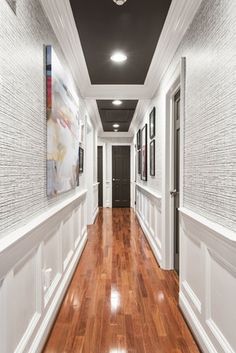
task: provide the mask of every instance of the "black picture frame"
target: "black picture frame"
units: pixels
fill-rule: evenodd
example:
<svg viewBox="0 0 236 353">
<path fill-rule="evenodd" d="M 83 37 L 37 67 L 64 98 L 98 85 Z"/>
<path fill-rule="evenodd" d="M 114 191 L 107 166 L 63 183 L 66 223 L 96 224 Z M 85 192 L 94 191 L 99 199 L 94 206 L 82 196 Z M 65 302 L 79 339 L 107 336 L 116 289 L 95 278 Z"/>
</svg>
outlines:
<svg viewBox="0 0 236 353">
<path fill-rule="evenodd" d="M 84 152 L 83 148 L 79 147 L 79 172 L 82 173 L 83 173 L 84 169 Z"/>
<path fill-rule="evenodd" d="M 141 150 L 139 150 L 138 153 L 138 174 L 141 174 Z"/>
<path fill-rule="evenodd" d="M 149 159 L 150 163 L 150 174 L 151 176 L 155 176 L 155 140 L 152 140 L 150 143 L 150 161 Z"/>
<path fill-rule="evenodd" d="M 147 124 L 144 124 L 146 125 L 142 128 L 141 139 L 141 178 L 143 181 L 147 181 Z"/>
<path fill-rule="evenodd" d="M 141 130 L 139 129 L 136 136 L 137 138 L 136 144 L 137 148 L 137 150 L 140 150 L 141 146 Z"/>
<path fill-rule="evenodd" d="M 155 133 L 156 125 L 155 127 L 156 113 L 156 109 L 154 106 L 149 116 L 149 133 L 150 139 L 152 139 L 155 137 Z"/>
</svg>

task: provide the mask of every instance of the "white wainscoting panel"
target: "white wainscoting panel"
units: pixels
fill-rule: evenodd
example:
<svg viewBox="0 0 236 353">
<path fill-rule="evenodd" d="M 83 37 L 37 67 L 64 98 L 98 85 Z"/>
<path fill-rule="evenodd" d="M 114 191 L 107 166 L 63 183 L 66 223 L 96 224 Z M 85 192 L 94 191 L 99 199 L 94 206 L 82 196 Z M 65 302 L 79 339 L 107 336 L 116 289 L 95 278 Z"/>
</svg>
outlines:
<svg viewBox="0 0 236 353">
<path fill-rule="evenodd" d="M 87 240 L 87 228 L 85 224 L 86 190 L 74 195 L 38 217 L 24 227 L 15 231 L 0 241 L 0 353 L 39 353 L 45 342 L 62 299 Z"/>
<path fill-rule="evenodd" d="M 207 353 L 236 353 L 236 337 L 235 333 L 236 321 L 235 299 L 236 297 L 236 234 L 232 231 L 208 220 L 184 208 L 180 208 L 180 252 L 181 256 L 180 263 L 180 305 L 198 340 L 203 351 Z"/>
<path fill-rule="evenodd" d="M 152 249 L 158 263 L 161 267 L 162 259 L 162 245 L 161 222 L 161 196 L 155 193 L 150 189 L 141 185 L 136 183 L 136 208 L 135 208 L 138 219 L 143 230 Z"/>
</svg>

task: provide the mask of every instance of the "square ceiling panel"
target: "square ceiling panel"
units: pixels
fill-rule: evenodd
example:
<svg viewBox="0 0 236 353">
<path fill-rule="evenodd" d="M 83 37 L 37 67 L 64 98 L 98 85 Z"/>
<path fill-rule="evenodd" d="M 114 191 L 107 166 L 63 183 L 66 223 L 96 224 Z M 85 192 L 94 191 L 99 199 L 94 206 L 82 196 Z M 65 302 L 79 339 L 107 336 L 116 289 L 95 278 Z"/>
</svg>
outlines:
<svg viewBox="0 0 236 353">
<path fill-rule="evenodd" d="M 128 0 L 124 5 L 120 6 L 116 5 L 112 0 L 70 0 L 71 5 L 80 38 L 90 78 L 92 84 L 144 84 L 145 79 L 160 35 L 172 0 Z M 118 50 L 124 52 L 127 56 L 127 60 L 121 64 L 114 64 L 110 59 L 111 55 Z"/>
<path fill-rule="evenodd" d="M 127 132 L 129 129 L 138 101 L 139 100 L 123 100 L 121 105 L 117 107 L 112 104 L 112 100 L 97 100 L 98 109 L 100 114 L 101 119 L 104 131 L 114 131 L 113 123 L 114 124 L 118 124 L 119 126 L 119 132 Z"/>
</svg>

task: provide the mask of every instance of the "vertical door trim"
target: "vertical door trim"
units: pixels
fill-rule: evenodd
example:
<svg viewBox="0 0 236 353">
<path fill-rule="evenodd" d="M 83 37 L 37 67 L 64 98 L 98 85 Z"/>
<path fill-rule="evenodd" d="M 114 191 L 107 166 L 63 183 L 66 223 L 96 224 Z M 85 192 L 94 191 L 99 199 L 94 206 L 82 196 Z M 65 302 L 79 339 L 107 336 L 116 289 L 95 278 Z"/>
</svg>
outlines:
<svg viewBox="0 0 236 353">
<path fill-rule="evenodd" d="M 165 109 L 165 119 L 163 135 L 164 136 L 162 162 L 163 167 L 162 172 L 163 189 L 162 192 L 162 209 L 163 243 L 162 264 L 162 268 L 167 269 L 174 269 L 174 224 L 173 201 L 170 195 L 170 191 L 173 185 L 174 164 L 173 163 L 174 154 L 173 153 L 174 149 L 173 142 L 174 125 L 173 114 L 173 102 L 174 94 L 180 89 L 181 94 L 180 97 L 181 100 L 180 113 L 180 169 L 179 173 L 180 183 L 180 208 L 183 204 L 183 148 L 184 126 L 185 87 L 185 58 L 181 58 L 181 62 L 176 66 L 169 81 L 165 97 L 166 97 L 165 102 L 166 102 Z"/>
<path fill-rule="evenodd" d="M 112 149 L 113 146 L 130 146 L 130 207 L 132 207 L 133 203 L 133 190 L 132 190 L 134 182 L 133 184 L 132 182 L 134 179 L 134 175 L 132 164 L 133 153 L 132 152 L 132 143 L 112 143 L 110 144 L 111 148 L 110 159 L 111 171 L 110 180 L 111 190 L 110 195 L 111 193 L 110 206 L 112 208 L 113 195 L 112 186 Z"/>
<path fill-rule="evenodd" d="M 97 146 L 98 148 L 98 146 L 103 147 L 103 208 L 106 207 L 106 203 L 105 205 L 107 199 L 106 190 L 106 175 L 107 177 L 106 172 L 106 143 L 98 143 Z"/>
</svg>

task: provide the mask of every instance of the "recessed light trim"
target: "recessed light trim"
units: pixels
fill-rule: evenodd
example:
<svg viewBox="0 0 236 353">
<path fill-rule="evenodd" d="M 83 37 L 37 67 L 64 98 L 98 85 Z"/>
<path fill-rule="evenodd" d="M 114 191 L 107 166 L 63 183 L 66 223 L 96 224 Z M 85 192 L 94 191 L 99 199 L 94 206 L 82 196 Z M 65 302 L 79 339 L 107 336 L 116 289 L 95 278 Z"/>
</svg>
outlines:
<svg viewBox="0 0 236 353">
<path fill-rule="evenodd" d="M 114 104 L 112 105 L 119 106 L 123 103 L 122 102 L 121 100 L 114 100 L 112 103 Z"/>
<path fill-rule="evenodd" d="M 122 63 L 126 61 L 127 60 L 127 56 L 123 53 L 118 51 L 113 54 L 112 55 L 110 58 L 113 62 L 118 63 Z"/>
<path fill-rule="evenodd" d="M 113 0 L 118 6 L 122 6 L 127 0 Z"/>
<path fill-rule="evenodd" d="M 117 124 L 113 124 L 113 128 L 117 128 L 115 129 L 119 128 L 120 125 L 116 123 Z"/>
</svg>

